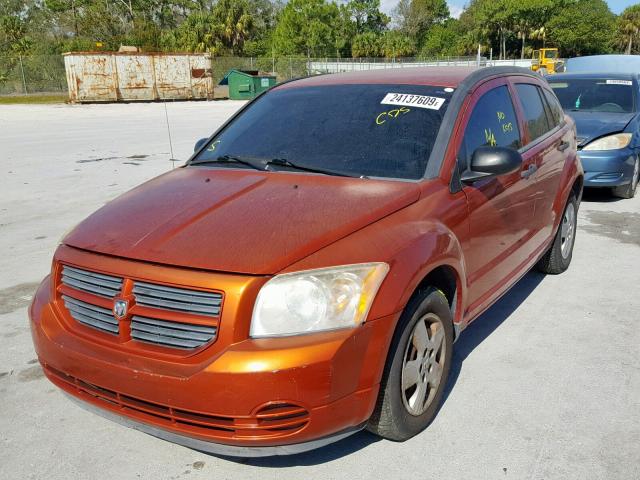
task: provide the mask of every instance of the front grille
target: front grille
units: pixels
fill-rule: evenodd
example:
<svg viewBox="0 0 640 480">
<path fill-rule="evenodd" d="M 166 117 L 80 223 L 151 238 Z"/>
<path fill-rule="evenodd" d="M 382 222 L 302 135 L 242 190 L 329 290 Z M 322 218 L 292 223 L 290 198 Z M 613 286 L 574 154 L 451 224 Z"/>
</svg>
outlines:
<svg viewBox="0 0 640 480">
<path fill-rule="evenodd" d="M 110 310 L 94 305 L 63 295 L 62 297 L 65 306 L 69 311 L 72 317 L 77 321 L 88 326 L 117 335 L 119 332 L 119 324 Z"/>
<path fill-rule="evenodd" d="M 188 288 L 174 287 L 94 272 L 67 265 L 62 265 L 58 289 L 61 301 L 72 319 L 85 326 L 115 335 L 119 342 L 124 343 L 130 340 L 171 348 L 187 350 L 199 348 L 215 340 L 218 328 L 218 318 L 222 309 L 223 294 L 219 292 L 210 292 Z M 114 298 L 123 298 L 130 305 L 129 310 L 123 319 L 117 320 L 112 311 Z M 130 327 L 120 328 L 120 322 L 130 322 Z"/>
<path fill-rule="evenodd" d="M 141 305 L 162 309 L 191 313 L 205 315 L 215 316 L 219 315 L 222 298 L 222 294 L 180 288 L 170 287 L 142 282 L 135 282 L 133 292 L 136 298 L 136 302 Z"/>
<path fill-rule="evenodd" d="M 138 316 L 133 316 L 131 323 L 131 337 L 136 340 L 173 347 L 190 349 L 199 347 L 211 341 L 216 335 L 216 327 L 205 326 L 185 323 L 172 322 Z"/>
<path fill-rule="evenodd" d="M 146 401 L 126 394 L 101 387 L 65 373 L 45 364 L 44 370 L 55 384 L 79 397 L 100 402 L 102 407 L 119 413 L 160 423 L 168 428 L 178 428 L 192 433 L 223 438 L 239 437 L 268 438 L 289 435 L 304 428 L 310 421 L 309 411 L 302 406 L 286 402 L 276 402 L 263 406 L 251 415 L 235 416 L 201 413 L 159 403 Z"/>
<path fill-rule="evenodd" d="M 123 279 L 118 277 L 96 273 L 65 265 L 62 270 L 62 283 L 68 285 L 73 288 L 96 295 L 108 298 L 112 298 L 119 294 L 122 288 Z"/>
</svg>

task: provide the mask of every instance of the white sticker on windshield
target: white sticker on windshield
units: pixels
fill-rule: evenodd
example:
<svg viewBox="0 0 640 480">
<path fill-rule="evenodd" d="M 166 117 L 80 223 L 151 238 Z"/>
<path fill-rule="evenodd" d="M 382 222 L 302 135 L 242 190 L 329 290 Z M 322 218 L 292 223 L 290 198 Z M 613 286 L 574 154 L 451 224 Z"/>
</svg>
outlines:
<svg viewBox="0 0 640 480">
<path fill-rule="evenodd" d="M 381 102 L 381 104 L 411 106 L 421 108 L 439 110 L 445 101 L 444 98 L 419 95 L 396 93 L 388 93 Z"/>
<path fill-rule="evenodd" d="M 632 85 L 632 81 L 627 80 L 609 79 L 607 81 L 606 79 L 606 84 L 625 85 L 631 86 Z"/>
</svg>

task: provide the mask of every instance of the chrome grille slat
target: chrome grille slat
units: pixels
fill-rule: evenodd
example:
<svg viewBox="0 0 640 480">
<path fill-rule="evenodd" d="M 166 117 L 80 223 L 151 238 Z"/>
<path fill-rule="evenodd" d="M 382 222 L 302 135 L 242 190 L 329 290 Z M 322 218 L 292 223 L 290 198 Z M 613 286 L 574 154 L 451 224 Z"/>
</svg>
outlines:
<svg viewBox="0 0 640 480">
<path fill-rule="evenodd" d="M 166 285 L 153 284 L 145 282 L 137 281 L 136 286 L 158 291 L 179 293 L 180 294 L 187 294 L 191 296 L 214 297 L 220 298 L 222 296 L 217 293 L 207 292 L 196 290 L 192 290 L 181 288 L 165 286 Z"/>
<path fill-rule="evenodd" d="M 222 299 L 222 295 L 218 293 L 206 292 L 152 284 L 145 282 L 135 282 L 133 292 L 136 298 L 136 303 L 140 305 L 161 309 L 178 311 L 196 314 L 215 316 L 219 315 Z"/>
<path fill-rule="evenodd" d="M 65 306 L 71 311 L 76 311 L 82 314 L 90 316 L 95 318 L 101 321 L 115 325 L 118 323 L 114 317 L 109 310 L 100 308 L 89 304 L 85 304 L 83 305 L 78 302 L 74 302 L 70 297 L 62 296 L 65 301 Z"/>
<path fill-rule="evenodd" d="M 119 325 L 115 318 L 109 315 L 109 310 L 74 299 L 67 296 L 62 296 L 65 306 L 68 310 L 71 316 L 78 322 L 109 333 L 115 334 L 119 334 Z"/>
<path fill-rule="evenodd" d="M 66 265 L 64 265 L 64 269 L 72 272 L 80 274 L 85 276 L 92 277 L 109 281 L 122 281 L 122 279 L 118 277 L 109 275 L 102 274 L 90 271 L 84 270 Z"/>
<path fill-rule="evenodd" d="M 183 348 L 196 348 L 205 344 L 212 340 L 215 336 L 217 331 L 216 327 L 209 327 L 178 322 L 172 322 L 144 317 L 134 316 L 131 323 L 131 335 L 134 339 L 167 346 L 171 346 Z"/>
<path fill-rule="evenodd" d="M 132 330 L 143 331 L 149 333 L 168 336 L 178 338 L 199 341 L 206 342 L 210 340 L 213 335 L 209 334 L 191 331 L 183 329 L 175 329 L 162 327 L 140 322 L 141 323 L 132 324 Z"/>
<path fill-rule="evenodd" d="M 99 279 L 72 271 L 67 269 L 63 270 L 63 276 L 86 283 L 93 283 L 99 281 L 100 285 L 106 287 L 113 289 L 120 290 L 122 286 L 122 281 Z"/>
<path fill-rule="evenodd" d="M 206 333 L 213 332 L 214 335 L 216 331 L 216 327 L 204 326 L 192 324 L 185 324 L 177 322 L 166 321 L 153 318 L 149 318 L 137 316 L 133 318 L 138 322 L 161 326 L 181 330 L 187 330 L 197 332 Z"/>
<path fill-rule="evenodd" d="M 131 337 L 137 340 L 160 345 L 181 348 L 193 349 L 201 345 L 201 342 L 180 339 L 153 334 L 137 331 L 132 331 Z"/>
<path fill-rule="evenodd" d="M 119 294 L 121 290 L 123 282 L 122 278 L 87 271 L 77 268 L 64 265 L 62 269 L 62 283 L 76 289 L 107 298 L 112 298 Z"/>
<path fill-rule="evenodd" d="M 144 287 L 135 286 L 134 290 L 137 294 L 160 299 L 166 298 L 178 301 L 184 301 L 187 296 L 183 293 L 180 294 L 176 293 L 152 290 Z M 213 297 L 193 296 L 189 296 L 189 303 L 214 306 L 219 306 L 221 302 L 221 296 L 217 298 Z"/>
</svg>

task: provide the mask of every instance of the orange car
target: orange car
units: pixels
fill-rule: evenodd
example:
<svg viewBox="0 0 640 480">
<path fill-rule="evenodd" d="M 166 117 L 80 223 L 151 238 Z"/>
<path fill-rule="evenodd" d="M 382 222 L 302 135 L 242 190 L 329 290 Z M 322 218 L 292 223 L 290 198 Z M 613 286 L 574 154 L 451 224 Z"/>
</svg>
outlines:
<svg viewBox="0 0 640 480">
<path fill-rule="evenodd" d="M 433 419 L 440 404 L 451 363 L 453 342 L 464 328 L 506 292 L 534 265 L 549 273 L 561 273 L 571 262 L 583 174 L 576 152 L 575 129 L 546 83 L 526 69 L 415 68 L 320 76 L 280 84 L 248 104 L 207 140 L 199 143 L 193 157 L 183 166 L 137 187 L 98 210 L 67 235 L 55 253 L 52 269 L 39 288 L 29 311 L 35 348 L 47 377 L 73 399 L 107 417 L 159 437 L 197 449 L 225 455 L 258 456 L 300 452 L 332 442 L 365 428 L 391 440 L 404 440 L 422 431 Z"/>
</svg>

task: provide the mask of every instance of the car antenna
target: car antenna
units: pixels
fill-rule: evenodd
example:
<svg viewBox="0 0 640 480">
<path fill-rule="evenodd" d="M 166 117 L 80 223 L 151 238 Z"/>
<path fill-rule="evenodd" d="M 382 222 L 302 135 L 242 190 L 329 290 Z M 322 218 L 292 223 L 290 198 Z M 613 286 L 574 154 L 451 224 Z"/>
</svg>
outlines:
<svg viewBox="0 0 640 480">
<path fill-rule="evenodd" d="M 175 168 L 175 162 L 178 160 L 174 158 L 170 128 L 170 126 L 168 116 L 167 103 L 165 102 L 167 101 L 163 102 L 164 106 L 166 123 L 168 135 L 170 150 L 170 160 L 172 163 L 172 168 Z"/>
</svg>

